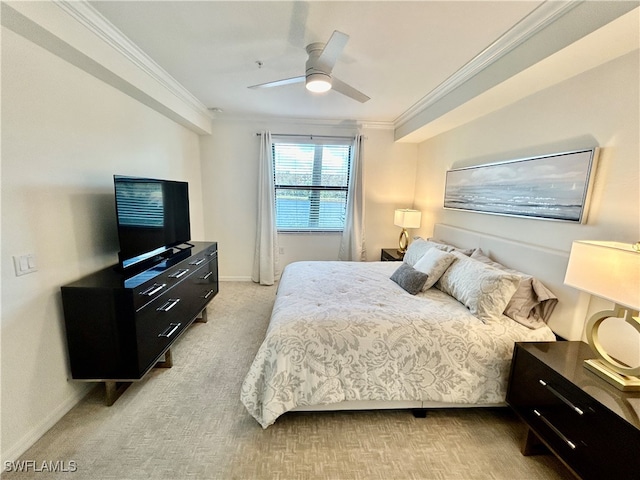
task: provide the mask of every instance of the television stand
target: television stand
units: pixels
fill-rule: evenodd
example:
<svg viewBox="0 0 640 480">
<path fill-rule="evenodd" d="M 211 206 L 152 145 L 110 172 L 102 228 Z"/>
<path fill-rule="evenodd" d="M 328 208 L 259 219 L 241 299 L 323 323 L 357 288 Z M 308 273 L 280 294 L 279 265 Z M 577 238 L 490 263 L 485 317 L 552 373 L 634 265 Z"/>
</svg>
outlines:
<svg viewBox="0 0 640 480">
<path fill-rule="evenodd" d="M 112 405 L 131 383 L 140 380 L 153 368 L 170 368 L 173 363 L 171 346 L 193 322 L 207 323 L 206 306 L 218 292 L 218 269 L 217 242 L 193 242 L 193 246 L 159 262 L 147 269 L 132 275 L 109 267 L 61 288 L 72 380 L 105 383 L 106 405 Z"/>
</svg>

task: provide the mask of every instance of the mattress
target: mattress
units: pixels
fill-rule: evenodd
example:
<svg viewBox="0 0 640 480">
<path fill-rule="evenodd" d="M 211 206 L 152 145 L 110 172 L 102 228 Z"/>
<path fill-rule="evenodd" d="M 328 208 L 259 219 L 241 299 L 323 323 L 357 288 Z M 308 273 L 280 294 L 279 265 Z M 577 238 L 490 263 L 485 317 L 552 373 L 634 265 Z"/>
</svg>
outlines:
<svg viewBox="0 0 640 480">
<path fill-rule="evenodd" d="M 504 316 L 485 323 L 474 317 L 464 305 L 435 287 L 412 296 L 389 278 L 400 263 L 392 262 L 315 262 L 295 262 L 286 267 L 279 284 L 268 330 L 242 385 L 241 400 L 250 414 L 265 428 L 274 423 L 280 415 L 297 407 L 332 404 L 347 401 L 418 401 L 481 405 L 504 402 L 510 364 L 515 341 L 555 341 L 554 333 L 547 327 L 532 330 Z"/>
</svg>

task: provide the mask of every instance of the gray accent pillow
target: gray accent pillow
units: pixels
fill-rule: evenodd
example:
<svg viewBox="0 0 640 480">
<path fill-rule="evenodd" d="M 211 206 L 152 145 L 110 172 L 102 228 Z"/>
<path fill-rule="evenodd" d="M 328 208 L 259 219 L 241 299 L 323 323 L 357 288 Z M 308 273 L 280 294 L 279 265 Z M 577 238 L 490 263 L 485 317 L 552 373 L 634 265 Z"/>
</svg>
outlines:
<svg viewBox="0 0 640 480">
<path fill-rule="evenodd" d="M 431 288 L 438 280 L 456 258 L 452 253 L 447 252 L 434 248 L 430 248 L 414 266 L 414 269 L 427 274 L 428 278 L 421 291 L 425 291 Z"/>
<path fill-rule="evenodd" d="M 416 270 L 411 266 L 403 262 L 398 269 L 394 272 L 390 278 L 410 294 L 414 295 L 421 291 L 428 278 L 427 274 Z"/>
</svg>

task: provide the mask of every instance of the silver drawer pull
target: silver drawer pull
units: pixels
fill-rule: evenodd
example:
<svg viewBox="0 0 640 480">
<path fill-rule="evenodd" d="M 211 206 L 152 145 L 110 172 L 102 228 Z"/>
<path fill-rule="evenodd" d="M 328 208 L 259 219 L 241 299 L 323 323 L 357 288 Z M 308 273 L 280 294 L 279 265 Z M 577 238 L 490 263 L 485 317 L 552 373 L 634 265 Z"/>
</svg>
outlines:
<svg viewBox="0 0 640 480">
<path fill-rule="evenodd" d="M 188 263 L 191 265 L 199 265 L 205 261 L 205 259 L 204 258 L 200 258 Z"/>
<path fill-rule="evenodd" d="M 153 295 L 159 291 L 166 287 L 166 284 L 159 284 L 155 283 L 150 287 L 146 290 L 140 293 L 142 295 L 152 296 Z"/>
<path fill-rule="evenodd" d="M 209 272 L 203 276 L 202 276 L 199 278 L 205 280 L 208 279 L 213 273 L 213 272 Z"/>
<path fill-rule="evenodd" d="M 534 409 L 533 412 L 557 435 L 573 450 L 576 450 L 576 445 L 572 442 L 558 429 L 538 411 Z"/>
<path fill-rule="evenodd" d="M 203 298 L 206 299 L 210 297 L 214 292 L 214 290 L 209 290 L 204 296 Z"/>
<path fill-rule="evenodd" d="M 168 276 L 171 278 L 179 278 L 189 272 L 189 269 L 179 269 L 179 270 Z"/>
<path fill-rule="evenodd" d="M 158 308 L 157 307 L 157 311 L 160 311 L 167 312 L 173 308 L 180 300 L 181 299 L 169 299 L 165 304 Z"/>
<path fill-rule="evenodd" d="M 569 400 L 564 396 L 552 387 L 546 382 L 540 378 L 539 383 L 545 387 L 555 396 L 577 413 L 580 415 L 584 415 L 584 411 L 578 407 Z"/>
<path fill-rule="evenodd" d="M 213 256 L 217 254 L 217 251 L 213 250 L 215 251 L 212 251 L 205 254 L 208 256 Z"/>
<path fill-rule="evenodd" d="M 181 323 L 170 323 L 169 327 L 163 332 L 158 335 L 158 337 L 164 337 L 169 338 L 181 325 Z"/>
</svg>

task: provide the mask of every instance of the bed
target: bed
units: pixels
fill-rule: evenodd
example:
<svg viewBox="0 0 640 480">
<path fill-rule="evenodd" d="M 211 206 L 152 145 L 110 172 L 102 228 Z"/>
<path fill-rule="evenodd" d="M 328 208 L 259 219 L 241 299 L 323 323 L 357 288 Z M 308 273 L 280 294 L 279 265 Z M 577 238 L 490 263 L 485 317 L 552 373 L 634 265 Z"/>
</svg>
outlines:
<svg viewBox="0 0 640 480">
<path fill-rule="evenodd" d="M 457 407 L 503 405 L 514 343 L 520 341 L 553 341 L 556 337 L 550 326 L 553 312 L 562 304 L 542 280 L 532 276 L 541 287 L 536 315 L 516 321 L 502 312 L 511 311 L 507 306 L 522 283 L 522 277 L 490 256 L 491 249 L 504 247 L 492 237 L 438 224 L 434 234 L 440 236 L 437 249 L 431 240 L 414 240 L 403 262 L 297 262 L 287 266 L 280 280 L 268 330 L 242 385 L 241 399 L 246 408 L 264 429 L 288 411 L 353 409 Z M 419 281 L 422 257 L 438 257 L 441 272 L 431 269 L 420 289 L 411 283 L 412 275 Z M 563 270 L 564 253 L 541 249 L 536 256 L 554 264 L 547 271 Z M 515 259 L 535 252 L 540 248 L 516 246 Z M 558 286 L 552 274 L 546 282 Z"/>
</svg>

